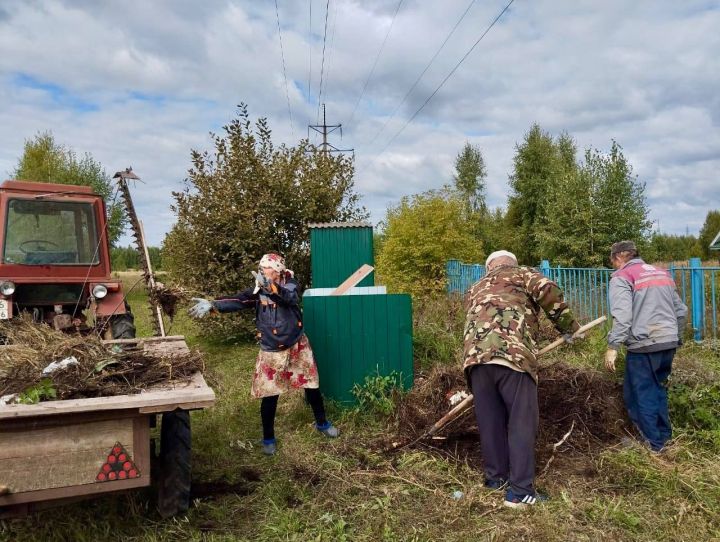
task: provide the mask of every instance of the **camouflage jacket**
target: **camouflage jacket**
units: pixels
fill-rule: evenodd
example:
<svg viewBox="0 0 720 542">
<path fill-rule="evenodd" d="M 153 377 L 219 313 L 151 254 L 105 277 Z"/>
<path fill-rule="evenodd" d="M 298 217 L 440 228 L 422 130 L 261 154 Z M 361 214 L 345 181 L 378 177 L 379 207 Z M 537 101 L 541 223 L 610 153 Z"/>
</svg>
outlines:
<svg viewBox="0 0 720 542">
<path fill-rule="evenodd" d="M 576 331 L 579 327 L 563 297 L 563 293 L 555 283 L 531 267 L 502 266 L 494 270 L 472 286 L 466 298 L 467 315 L 464 333 L 464 369 L 466 373 L 470 367 L 487 362 L 494 358 L 503 358 L 529 374 L 537 381 L 537 337 L 539 330 L 539 315 L 541 307 L 558 330 L 563 333 Z"/>
</svg>

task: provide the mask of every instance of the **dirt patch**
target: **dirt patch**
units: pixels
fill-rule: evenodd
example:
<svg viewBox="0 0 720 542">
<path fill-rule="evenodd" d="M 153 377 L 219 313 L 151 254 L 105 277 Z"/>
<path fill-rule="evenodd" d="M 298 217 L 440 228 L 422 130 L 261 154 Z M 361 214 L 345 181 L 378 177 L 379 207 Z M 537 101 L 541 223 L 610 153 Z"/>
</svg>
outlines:
<svg viewBox="0 0 720 542">
<path fill-rule="evenodd" d="M 291 474 L 292 478 L 299 482 L 303 483 L 308 484 L 313 487 L 318 485 L 323 479 L 321 475 L 317 472 L 311 470 L 301 465 L 294 465 L 291 469 Z"/>
<path fill-rule="evenodd" d="M 242 480 L 232 482 L 225 478 L 221 478 L 217 480 L 193 482 L 191 488 L 191 498 L 198 498 L 211 499 L 230 494 L 241 495 L 248 495 L 253 492 L 255 487 L 253 483 L 259 481 L 261 478 L 259 473 L 253 469 L 242 469 L 240 473 Z"/>
<path fill-rule="evenodd" d="M 553 445 L 561 441 L 572 426 L 573 431 L 557 451 L 556 467 L 559 461 L 572 470 L 581 472 L 591 468 L 586 461 L 577 461 L 616 443 L 627 433 L 621 386 L 598 371 L 569 365 L 564 363 L 556 363 L 541 368 L 538 392 L 540 416 L 540 428 L 536 446 L 537 465 L 540 469 L 552 454 Z M 451 409 L 447 398 L 458 390 L 467 390 L 464 375 L 459 371 L 441 367 L 419 377 L 414 388 L 401 401 L 396 411 L 394 423 L 395 434 L 387 444 L 410 442 L 421 435 Z M 434 451 L 478 467 L 482 465 L 481 449 L 474 416 L 472 409 L 437 433 L 437 439 L 420 441 L 412 446 Z"/>
</svg>

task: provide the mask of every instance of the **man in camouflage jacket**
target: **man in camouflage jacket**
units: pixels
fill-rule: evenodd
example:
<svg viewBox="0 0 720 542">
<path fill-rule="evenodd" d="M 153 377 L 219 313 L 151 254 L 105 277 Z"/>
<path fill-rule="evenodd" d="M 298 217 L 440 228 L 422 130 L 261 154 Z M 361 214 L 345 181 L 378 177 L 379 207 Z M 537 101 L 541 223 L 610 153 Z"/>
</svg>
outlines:
<svg viewBox="0 0 720 542">
<path fill-rule="evenodd" d="M 494 489 L 509 485 L 504 503 L 511 507 L 522 507 L 537 501 L 534 485 L 535 463 L 534 448 L 539 419 L 537 392 L 538 367 L 537 356 L 537 336 L 539 329 L 539 315 L 541 308 L 560 332 L 568 337 L 579 328 L 557 285 L 535 269 L 518 265 L 516 257 L 508 251 L 498 251 L 491 254 L 486 261 L 487 275 L 471 287 L 466 300 L 467 314 L 464 337 L 464 371 L 473 394 L 476 417 L 481 439 L 487 487 Z"/>
</svg>

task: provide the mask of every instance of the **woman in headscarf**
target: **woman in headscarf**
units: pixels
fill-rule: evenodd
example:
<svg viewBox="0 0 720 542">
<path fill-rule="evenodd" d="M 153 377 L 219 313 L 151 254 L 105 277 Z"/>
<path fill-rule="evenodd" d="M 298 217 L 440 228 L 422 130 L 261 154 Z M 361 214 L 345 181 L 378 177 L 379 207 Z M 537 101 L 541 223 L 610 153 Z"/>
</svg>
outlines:
<svg viewBox="0 0 720 542">
<path fill-rule="evenodd" d="M 262 452 L 272 456 L 276 451 L 276 442 L 274 430 L 274 422 L 279 395 L 293 389 L 304 389 L 305 397 L 312 409 L 316 421 L 315 426 L 325 436 L 333 438 L 339 436 L 339 431 L 327 420 L 322 396 L 319 387 L 318 371 L 308 339 L 303 330 L 302 315 L 299 305 L 298 285 L 291 270 L 286 269 L 284 259 L 279 254 L 271 253 L 264 255 L 260 261 L 258 273 L 254 273 L 255 285 L 233 296 L 218 298 L 212 301 L 193 297 L 195 304 L 190 310 L 191 317 L 201 318 L 213 311 L 222 313 L 255 308 L 257 335 L 260 348 L 256 363 L 251 392 L 254 397 L 261 399 L 261 416 L 263 429 Z"/>
</svg>

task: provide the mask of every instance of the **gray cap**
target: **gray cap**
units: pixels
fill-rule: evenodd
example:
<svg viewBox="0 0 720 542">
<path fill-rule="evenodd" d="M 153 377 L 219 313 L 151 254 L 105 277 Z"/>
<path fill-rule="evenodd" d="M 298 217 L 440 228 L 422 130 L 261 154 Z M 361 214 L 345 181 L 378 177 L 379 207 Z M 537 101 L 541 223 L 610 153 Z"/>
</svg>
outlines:
<svg viewBox="0 0 720 542">
<path fill-rule="evenodd" d="M 613 255 L 624 252 L 637 252 L 637 248 L 634 242 L 625 240 L 627 241 L 622 241 L 614 243 L 611 248 L 611 255 Z"/>
</svg>

